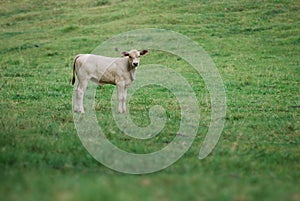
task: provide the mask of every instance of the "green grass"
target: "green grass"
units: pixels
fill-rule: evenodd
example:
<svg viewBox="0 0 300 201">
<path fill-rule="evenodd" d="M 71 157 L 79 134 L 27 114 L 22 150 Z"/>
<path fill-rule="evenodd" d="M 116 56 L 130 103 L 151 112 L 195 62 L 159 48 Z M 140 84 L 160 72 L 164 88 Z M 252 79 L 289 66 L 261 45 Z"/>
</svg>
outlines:
<svg viewBox="0 0 300 201">
<path fill-rule="evenodd" d="M 298 1 L 286 1 L 280 0 L 258 1 L 243 0 L 239 1 L 172 1 L 168 0 L 146 1 L 101 0 L 93 1 L 68 1 L 16 0 L 18 1 L 0 1 L 0 52 L 1 56 L 0 63 L 0 200 L 120 200 L 124 201 L 147 200 L 187 200 L 191 201 L 214 200 L 233 200 L 237 201 L 256 200 L 300 200 L 299 182 L 300 178 L 300 154 L 299 150 L 300 134 L 300 54 L 300 5 Z M 185 35 L 200 44 L 212 58 L 223 79 L 227 98 L 227 113 L 225 126 L 219 142 L 213 152 L 203 160 L 197 160 L 198 153 L 209 125 L 210 117 L 209 94 L 202 79 L 198 78 L 188 64 L 171 55 L 155 51 L 143 58 L 142 63 L 146 64 L 155 63 L 171 66 L 189 82 L 196 93 L 199 103 L 201 119 L 196 139 L 188 152 L 175 164 L 160 172 L 137 176 L 118 173 L 105 167 L 92 158 L 82 145 L 76 133 L 73 120 L 72 107 L 71 65 L 73 57 L 79 53 L 89 53 L 106 39 L 123 32 L 143 28 L 160 28 L 175 31 Z M 122 135 L 112 120 L 110 102 L 113 85 L 97 89 L 96 108 L 98 120 L 112 142 L 123 149 L 138 153 L 148 153 L 159 149 L 171 141 L 178 128 L 180 110 L 173 95 L 168 91 L 156 86 L 138 90 L 129 104 L 132 108 L 131 115 L 136 124 L 143 126 L 149 125 L 148 109 L 153 105 L 162 104 L 167 111 L 168 121 L 161 135 L 149 140 L 138 140 Z"/>
</svg>

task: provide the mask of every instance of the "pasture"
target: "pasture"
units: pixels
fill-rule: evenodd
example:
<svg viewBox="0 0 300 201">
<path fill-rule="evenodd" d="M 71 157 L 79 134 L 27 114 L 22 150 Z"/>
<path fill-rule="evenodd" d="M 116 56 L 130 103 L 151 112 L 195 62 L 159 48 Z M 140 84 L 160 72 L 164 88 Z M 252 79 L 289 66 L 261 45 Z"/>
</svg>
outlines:
<svg viewBox="0 0 300 201">
<path fill-rule="evenodd" d="M 300 1 L 269 0 L 261 1 L 239 0 L 220 1 L 214 0 L 191 1 L 179 0 L 151 0 L 147 1 L 105 0 L 77 0 L 73 1 L 61 0 L 46 1 L 38 0 L 18 0 L 14 1 L 2 0 L 0 4 L 0 55 L 0 195 L 0 200 L 5 201 L 21 200 L 26 201 L 40 200 L 77 201 L 87 200 L 122 201 L 158 200 L 165 201 L 205 201 L 222 200 L 226 201 L 283 200 L 300 201 L 300 195 L 300 51 Z M 189 82 L 198 99 L 201 117 L 196 138 L 191 147 L 180 160 L 168 168 L 151 174 L 141 175 L 128 175 L 111 170 L 98 162 L 83 147 L 75 129 L 72 108 L 72 97 L 74 89 L 71 84 L 73 57 L 79 53 L 90 53 L 100 44 L 114 35 L 124 32 L 144 28 L 155 28 L 171 30 L 187 36 L 201 46 L 211 57 L 222 78 L 227 98 L 226 122 L 218 144 L 210 155 L 202 160 L 198 159 L 199 150 L 209 126 L 211 109 L 209 93 L 204 82 L 186 62 L 175 56 L 158 51 L 149 52 L 141 61 L 140 71 L 144 64 L 159 64 L 168 66 L 181 75 Z M 115 125 L 111 112 L 110 100 L 114 86 L 108 85 L 97 89 L 95 107 L 99 123 L 112 143 L 125 150 L 136 153 L 148 153 L 159 150 L 173 139 L 178 127 L 180 116 L 180 108 L 173 94 L 161 87 L 149 86 L 138 90 L 130 101 L 132 119 L 138 126 L 147 126 L 150 122 L 148 114 L 150 106 L 161 105 L 165 108 L 168 119 L 161 134 L 149 140 L 138 140 L 124 135 Z"/>
</svg>

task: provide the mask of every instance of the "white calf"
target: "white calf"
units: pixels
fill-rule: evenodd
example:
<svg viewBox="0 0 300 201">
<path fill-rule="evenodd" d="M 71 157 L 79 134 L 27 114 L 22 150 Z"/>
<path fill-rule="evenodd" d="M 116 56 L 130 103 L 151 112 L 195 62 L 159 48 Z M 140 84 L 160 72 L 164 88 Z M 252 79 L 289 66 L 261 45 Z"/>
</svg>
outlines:
<svg viewBox="0 0 300 201">
<path fill-rule="evenodd" d="M 74 111 L 77 112 L 84 113 L 83 100 L 84 93 L 88 84 L 89 80 L 94 82 L 101 86 L 105 84 L 112 84 L 117 86 L 118 102 L 119 100 L 118 111 L 120 113 L 126 112 L 126 101 L 127 89 L 132 82 L 134 81 L 137 67 L 138 67 L 141 55 L 145 55 L 149 52 L 146 50 L 139 51 L 137 50 L 132 50 L 128 52 L 121 52 L 124 57 L 120 58 L 114 58 L 89 54 L 80 54 L 75 57 L 73 65 L 73 71 L 72 86 L 75 82 L 75 72 L 78 79 L 78 83 L 77 87 L 75 91 L 74 104 Z"/>
</svg>

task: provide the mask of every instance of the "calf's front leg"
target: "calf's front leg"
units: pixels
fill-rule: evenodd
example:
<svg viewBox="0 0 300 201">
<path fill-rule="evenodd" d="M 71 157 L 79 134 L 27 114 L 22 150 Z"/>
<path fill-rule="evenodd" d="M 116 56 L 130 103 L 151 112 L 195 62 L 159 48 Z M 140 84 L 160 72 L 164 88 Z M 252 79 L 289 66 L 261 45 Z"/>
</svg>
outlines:
<svg viewBox="0 0 300 201">
<path fill-rule="evenodd" d="M 124 87 L 123 100 L 122 104 L 123 112 L 125 113 L 127 109 L 126 108 L 126 101 L 127 93 L 127 89 L 128 88 Z"/>
<path fill-rule="evenodd" d="M 126 111 L 126 99 L 127 89 L 126 89 L 124 81 L 123 82 L 119 82 L 117 85 L 117 89 L 118 103 L 118 112 L 121 113 L 125 113 Z"/>
</svg>

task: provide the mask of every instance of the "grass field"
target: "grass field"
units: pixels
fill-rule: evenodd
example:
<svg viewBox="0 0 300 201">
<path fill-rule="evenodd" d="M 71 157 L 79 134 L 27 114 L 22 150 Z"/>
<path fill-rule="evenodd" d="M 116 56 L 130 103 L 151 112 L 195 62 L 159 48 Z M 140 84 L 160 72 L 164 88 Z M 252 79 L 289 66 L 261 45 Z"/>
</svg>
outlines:
<svg viewBox="0 0 300 201">
<path fill-rule="evenodd" d="M 20 200 L 24 201 L 43 200 L 78 200 L 135 201 L 146 200 L 198 201 L 229 200 L 237 201 L 260 200 L 300 200 L 300 53 L 300 1 L 268 0 L 264 1 L 236 0 L 225 1 L 205 0 L 200 1 L 170 0 L 131 1 L 121 0 L 77 0 L 73 1 L 61 0 L 46 1 L 38 0 L 19 0 L 13 1 L 1 0 L 0 5 L 0 55 L 0 111 L 0 200 Z M 155 51 L 144 57 L 141 64 L 157 63 L 170 66 L 184 77 L 190 84 L 198 97 L 201 119 L 196 139 L 189 150 L 181 159 L 171 166 L 159 172 L 145 175 L 129 175 L 116 172 L 100 164 L 83 147 L 77 135 L 73 120 L 72 105 L 73 88 L 70 83 L 72 73 L 71 68 L 73 57 L 79 53 L 89 53 L 104 41 L 117 34 L 141 28 L 157 28 L 171 30 L 187 36 L 204 48 L 213 60 L 223 80 L 227 99 L 227 109 L 226 122 L 220 140 L 212 153 L 203 160 L 198 160 L 198 153 L 210 123 L 210 109 L 209 94 L 202 79 L 197 76 L 187 63 L 173 56 Z M 171 93 L 158 87 L 147 87 L 138 91 L 130 102 L 132 119 L 139 125 L 144 126 L 149 124 L 148 111 L 151 105 L 162 104 L 167 112 L 168 120 L 162 134 L 150 140 L 137 140 L 123 135 L 118 130 L 112 119 L 110 101 L 113 85 L 97 89 L 95 105 L 99 122 L 111 141 L 123 149 L 138 153 L 146 153 L 158 150 L 172 139 L 178 128 L 178 121 L 180 110 L 174 97 Z"/>
</svg>

